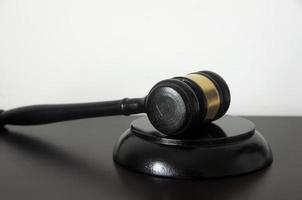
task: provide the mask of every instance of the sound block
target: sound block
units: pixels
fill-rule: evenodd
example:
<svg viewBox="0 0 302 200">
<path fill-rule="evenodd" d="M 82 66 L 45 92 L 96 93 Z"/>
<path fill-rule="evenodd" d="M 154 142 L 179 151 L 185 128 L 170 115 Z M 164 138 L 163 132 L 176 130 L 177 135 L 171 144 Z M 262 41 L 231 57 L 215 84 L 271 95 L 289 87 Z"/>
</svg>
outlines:
<svg viewBox="0 0 302 200">
<path fill-rule="evenodd" d="M 268 166 L 272 163 L 272 153 L 270 148 L 264 137 L 255 129 L 255 125 L 250 121 L 244 118 L 231 116 L 225 116 L 205 126 L 200 130 L 193 133 L 189 133 L 186 138 L 175 138 L 167 137 L 158 131 L 152 126 L 147 117 L 142 117 L 133 121 L 130 128 L 124 132 L 118 141 L 114 149 L 113 157 L 115 162 L 129 169 L 139 172 L 151 175 L 175 178 L 206 178 L 231 176 L 244 174 L 258 170 Z"/>
</svg>

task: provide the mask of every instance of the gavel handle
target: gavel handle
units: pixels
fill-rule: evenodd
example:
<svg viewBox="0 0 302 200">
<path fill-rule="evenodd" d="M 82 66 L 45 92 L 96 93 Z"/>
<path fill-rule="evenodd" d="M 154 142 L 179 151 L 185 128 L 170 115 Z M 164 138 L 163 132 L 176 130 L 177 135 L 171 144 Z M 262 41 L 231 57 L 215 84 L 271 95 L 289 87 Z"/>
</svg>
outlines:
<svg viewBox="0 0 302 200">
<path fill-rule="evenodd" d="M 99 102 L 87 103 L 63 104 L 43 105 L 35 105 L 22 107 L 0 112 L 0 127 L 8 124 L 15 125 L 32 125 L 43 124 L 76 119 L 97 117 L 101 116 L 122 115 L 128 115 L 133 114 L 140 113 L 144 112 L 144 104 L 145 98 L 134 98 L 130 99 L 126 98 L 125 99 L 119 100 Z"/>
</svg>

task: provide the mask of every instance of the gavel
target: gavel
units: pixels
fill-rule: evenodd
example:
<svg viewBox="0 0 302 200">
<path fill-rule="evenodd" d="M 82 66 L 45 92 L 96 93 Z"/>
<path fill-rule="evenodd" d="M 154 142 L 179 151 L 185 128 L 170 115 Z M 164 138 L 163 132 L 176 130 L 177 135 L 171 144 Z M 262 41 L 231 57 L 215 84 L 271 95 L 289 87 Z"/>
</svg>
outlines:
<svg viewBox="0 0 302 200">
<path fill-rule="evenodd" d="M 0 126 L 11 125 L 33 125 L 50 123 L 76 119 L 116 115 L 128 115 L 140 113 L 146 113 L 149 120 L 155 129 L 168 136 L 181 136 L 193 130 L 197 130 L 206 124 L 223 116 L 228 110 L 230 103 L 230 91 L 224 79 L 216 73 L 209 71 L 199 71 L 183 76 L 164 80 L 159 82 L 151 88 L 150 92 L 144 98 L 126 98 L 119 100 L 86 103 L 64 104 L 51 104 L 26 106 L 5 111 L 0 110 Z"/>
</svg>

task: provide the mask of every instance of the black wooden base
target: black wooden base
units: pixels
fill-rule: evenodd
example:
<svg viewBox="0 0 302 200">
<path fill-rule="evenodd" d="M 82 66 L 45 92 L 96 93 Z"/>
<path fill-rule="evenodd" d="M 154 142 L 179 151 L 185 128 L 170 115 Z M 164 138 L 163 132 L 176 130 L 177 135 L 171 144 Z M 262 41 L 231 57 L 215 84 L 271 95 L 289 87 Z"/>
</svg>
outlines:
<svg viewBox="0 0 302 200">
<path fill-rule="evenodd" d="M 114 149 L 114 158 L 115 162 L 129 169 L 155 176 L 162 176 L 174 178 L 202 178 L 232 176 L 248 173 L 266 167 L 272 163 L 272 153 L 268 144 L 260 133 L 255 129 L 255 125 L 250 121 L 243 118 L 231 116 L 225 116 L 220 119 L 207 125 L 199 132 L 188 134 L 187 138 L 167 138 L 155 129 L 150 123 L 146 117 L 142 117 L 132 122 L 131 127 L 121 136 Z"/>
</svg>

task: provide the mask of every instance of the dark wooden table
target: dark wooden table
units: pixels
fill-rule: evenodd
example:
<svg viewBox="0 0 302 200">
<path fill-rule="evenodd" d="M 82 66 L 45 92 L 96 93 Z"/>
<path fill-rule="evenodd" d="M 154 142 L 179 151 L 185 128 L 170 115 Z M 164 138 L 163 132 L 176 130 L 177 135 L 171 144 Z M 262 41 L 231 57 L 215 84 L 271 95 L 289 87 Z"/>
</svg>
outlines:
<svg viewBox="0 0 302 200">
<path fill-rule="evenodd" d="M 228 178 L 197 180 L 177 180 L 150 176 L 129 171 L 115 164 L 112 159 L 112 152 L 114 144 L 121 134 L 135 117 L 106 117 L 72 121 L 38 126 L 6 126 L 8 132 L 1 130 L 0 139 L 0 198 L 4 200 L 17 199 L 45 200 L 52 199 L 132 199 L 189 199 L 222 199 L 267 200 L 271 199 L 302 200 L 302 117 L 248 117 L 257 125 L 257 129 L 262 133 L 270 144 L 274 155 L 274 161 L 270 168 L 246 175 Z"/>
</svg>

